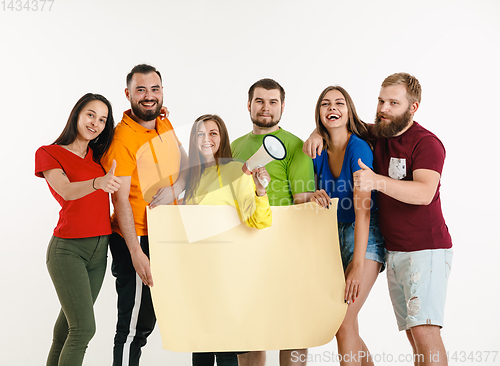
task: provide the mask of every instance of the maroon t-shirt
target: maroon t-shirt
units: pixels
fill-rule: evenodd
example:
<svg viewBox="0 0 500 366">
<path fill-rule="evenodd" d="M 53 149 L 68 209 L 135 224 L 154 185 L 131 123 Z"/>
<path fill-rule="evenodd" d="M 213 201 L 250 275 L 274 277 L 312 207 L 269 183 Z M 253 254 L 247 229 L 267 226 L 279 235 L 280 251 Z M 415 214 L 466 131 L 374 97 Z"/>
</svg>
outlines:
<svg viewBox="0 0 500 366">
<path fill-rule="evenodd" d="M 451 237 L 442 214 L 440 196 L 440 183 L 439 183 L 434 197 L 429 205 L 412 205 L 394 199 L 382 193 L 378 192 L 379 220 L 380 230 L 386 241 L 386 249 L 392 251 L 402 251 L 406 252 L 430 249 L 446 249 L 452 247 Z M 413 180 L 413 171 L 420 169 L 426 169 L 436 171 L 441 175 L 445 157 L 445 149 L 442 143 L 435 135 L 415 122 L 412 126 L 400 136 L 389 138 L 377 138 L 374 150 L 374 170 L 378 174 L 401 180 Z"/>
<path fill-rule="evenodd" d="M 54 236 L 70 239 L 91 237 L 111 234 L 109 194 L 100 189 L 81 198 L 74 200 L 66 201 L 49 185 L 51 193 L 61 206 L 58 223 L 54 231 Z M 70 182 L 84 181 L 106 175 L 101 165 L 93 161 L 93 151 L 89 148 L 86 157 L 82 158 L 62 147 L 58 145 L 41 146 L 37 151 L 35 157 L 35 175 L 43 178 L 43 171 L 54 169 L 63 169 Z"/>
</svg>

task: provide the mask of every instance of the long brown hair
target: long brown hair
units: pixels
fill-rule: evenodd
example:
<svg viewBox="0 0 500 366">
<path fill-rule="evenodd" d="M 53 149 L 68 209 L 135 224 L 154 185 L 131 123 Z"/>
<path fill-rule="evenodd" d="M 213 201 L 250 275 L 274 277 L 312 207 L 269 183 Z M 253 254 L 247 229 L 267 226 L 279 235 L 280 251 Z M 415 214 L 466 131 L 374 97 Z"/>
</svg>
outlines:
<svg viewBox="0 0 500 366">
<path fill-rule="evenodd" d="M 72 110 L 65 126 L 61 134 L 53 143 L 59 145 L 68 145 L 76 140 L 78 133 L 78 118 L 80 113 L 89 102 L 96 100 L 103 102 L 108 107 L 108 112 L 105 127 L 101 133 L 94 139 L 89 142 L 89 146 L 93 152 L 93 159 L 96 163 L 100 163 L 101 157 L 105 154 L 109 147 L 113 138 L 114 132 L 114 122 L 111 104 L 106 98 L 99 94 L 87 93 L 78 100 Z"/>
<path fill-rule="evenodd" d="M 339 86 L 329 86 L 323 90 L 318 99 L 315 110 L 315 120 L 317 129 L 324 141 L 324 150 L 331 146 L 331 140 L 327 130 L 321 121 L 320 112 L 322 101 L 327 93 L 333 90 L 338 90 L 343 96 L 346 102 L 348 113 L 347 131 L 356 135 L 367 142 L 373 150 L 372 139 L 368 130 L 367 124 L 361 120 L 356 111 L 354 103 L 348 92 L 343 88 Z"/>
<path fill-rule="evenodd" d="M 196 119 L 192 127 L 190 135 L 189 150 L 189 169 L 188 178 L 185 191 L 184 203 L 193 197 L 199 185 L 200 179 L 206 167 L 204 158 L 201 154 L 198 147 L 197 135 L 200 125 L 205 122 L 212 121 L 216 123 L 219 129 L 220 137 L 220 143 L 218 151 L 214 154 L 214 158 L 217 165 L 221 163 L 225 164 L 231 160 L 232 156 L 229 137 L 226 126 L 222 118 L 217 115 L 211 114 L 205 114 Z"/>
</svg>

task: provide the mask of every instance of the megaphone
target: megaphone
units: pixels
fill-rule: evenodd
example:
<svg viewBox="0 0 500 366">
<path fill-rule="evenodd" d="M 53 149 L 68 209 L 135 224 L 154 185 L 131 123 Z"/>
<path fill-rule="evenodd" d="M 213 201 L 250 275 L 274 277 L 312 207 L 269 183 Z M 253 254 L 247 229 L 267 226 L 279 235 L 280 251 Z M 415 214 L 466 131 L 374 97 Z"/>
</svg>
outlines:
<svg viewBox="0 0 500 366">
<path fill-rule="evenodd" d="M 262 145 L 246 162 L 242 167 L 243 172 L 248 175 L 251 175 L 253 170 L 260 167 L 264 166 L 273 160 L 283 160 L 286 156 L 286 149 L 282 141 L 277 137 L 273 135 L 269 134 L 264 136 Z M 260 183 L 265 187 L 270 183 L 265 179 L 261 181 L 259 178 Z"/>
</svg>

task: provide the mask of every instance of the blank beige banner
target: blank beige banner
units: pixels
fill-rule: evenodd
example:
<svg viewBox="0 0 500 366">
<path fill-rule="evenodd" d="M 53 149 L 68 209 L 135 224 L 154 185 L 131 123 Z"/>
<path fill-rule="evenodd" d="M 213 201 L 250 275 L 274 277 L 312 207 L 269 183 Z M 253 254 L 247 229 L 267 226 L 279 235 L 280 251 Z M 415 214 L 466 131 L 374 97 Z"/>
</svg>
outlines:
<svg viewBox="0 0 500 366">
<path fill-rule="evenodd" d="M 198 224 L 197 230 L 208 233 L 213 224 L 221 225 L 237 214 L 232 206 L 160 206 L 148 212 L 148 224 L 151 262 L 154 284 L 152 295 L 164 349 L 181 352 L 267 350 L 307 348 L 323 345 L 332 340 L 344 317 L 347 307 L 343 298 L 345 286 L 337 234 L 336 200 L 329 209 L 323 209 L 312 203 L 282 207 L 272 207 L 273 223 L 269 229 L 258 230 L 242 224 L 220 233 L 193 243 L 188 243 L 184 221 L 188 217 Z"/>
</svg>

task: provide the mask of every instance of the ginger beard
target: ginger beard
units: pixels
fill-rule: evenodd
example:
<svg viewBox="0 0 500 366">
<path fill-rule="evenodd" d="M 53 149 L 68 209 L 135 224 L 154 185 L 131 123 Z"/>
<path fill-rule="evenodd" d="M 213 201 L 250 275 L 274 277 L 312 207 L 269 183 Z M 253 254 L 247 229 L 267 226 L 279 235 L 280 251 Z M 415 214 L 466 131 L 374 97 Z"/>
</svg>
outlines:
<svg viewBox="0 0 500 366">
<path fill-rule="evenodd" d="M 407 110 L 402 114 L 394 116 L 388 115 L 381 112 L 377 112 L 375 121 L 375 125 L 374 132 L 377 137 L 383 137 L 387 138 L 395 136 L 407 127 L 412 120 L 412 115 L 410 111 L 410 105 Z M 386 118 L 390 121 L 382 121 L 381 118 Z"/>
</svg>

